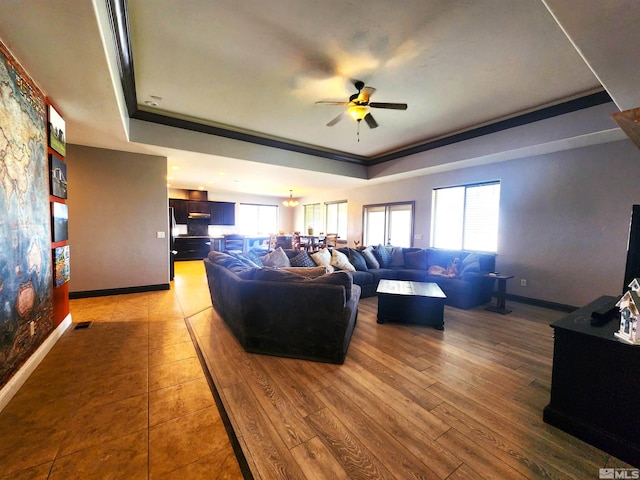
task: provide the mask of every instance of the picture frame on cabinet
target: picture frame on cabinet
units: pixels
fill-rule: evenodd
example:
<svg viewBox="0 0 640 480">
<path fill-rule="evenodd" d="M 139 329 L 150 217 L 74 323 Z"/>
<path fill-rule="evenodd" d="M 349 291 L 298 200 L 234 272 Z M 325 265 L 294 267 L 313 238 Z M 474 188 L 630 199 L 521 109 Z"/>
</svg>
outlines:
<svg viewBox="0 0 640 480">
<path fill-rule="evenodd" d="M 66 154 L 66 137 L 65 122 L 64 120 L 52 105 L 49 105 L 49 141 L 50 147 L 64 157 Z"/>
<path fill-rule="evenodd" d="M 68 239 L 68 208 L 66 204 L 56 202 L 52 202 L 52 241 L 55 242 L 64 241 Z"/>
<path fill-rule="evenodd" d="M 50 176 L 50 194 L 59 198 L 66 199 L 67 197 L 67 172 L 66 163 L 55 154 L 49 154 Z"/>
<path fill-rule="evenodd" d="M 59 287 L 70 280 L 70 269 L 69 246 L 66 246 L 54 248 L 54 286 Z"/>
</svg>

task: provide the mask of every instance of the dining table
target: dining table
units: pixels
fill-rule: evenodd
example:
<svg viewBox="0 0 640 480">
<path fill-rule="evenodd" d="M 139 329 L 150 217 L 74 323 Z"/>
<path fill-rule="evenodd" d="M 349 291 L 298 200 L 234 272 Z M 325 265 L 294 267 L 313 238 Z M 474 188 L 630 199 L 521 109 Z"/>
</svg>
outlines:
<svg viewBox="0 0 640 480">
<path fill-rule="evenodd" d="M 318 250 L 322 246 L 324 245 L 325 237 L 324 233 L 317 235 L 300 235 L 300 238 L 304 245 L 306 250 L 314 252 Z"/>
</svg>

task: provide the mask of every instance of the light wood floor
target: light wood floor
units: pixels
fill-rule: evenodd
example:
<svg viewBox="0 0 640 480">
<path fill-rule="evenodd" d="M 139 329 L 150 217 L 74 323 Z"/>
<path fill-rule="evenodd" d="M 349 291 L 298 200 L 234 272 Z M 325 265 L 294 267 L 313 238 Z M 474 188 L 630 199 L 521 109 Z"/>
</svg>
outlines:
<svg viewBox="0 0 640 480">
<path fill-rule="evenodd" d="M 553 342 L 550 323 L 565 314 L 517 303 L 508 303 L 513 313 L 502 316 L 479 308 L 467 311 L 446 307 L 444 332 L 426 327 L 376 323 L 377 298 L 362 299 L 358 321 L 345 363 L 341 366 L 245 353 L 212 308 L 188 318 L 254 477 L 261 479 L 383 478 L 388 479 L 598 479 L 599 468 L 631 466 L 543 422 L 542 411 L 549 400 Z"/>
</svg>

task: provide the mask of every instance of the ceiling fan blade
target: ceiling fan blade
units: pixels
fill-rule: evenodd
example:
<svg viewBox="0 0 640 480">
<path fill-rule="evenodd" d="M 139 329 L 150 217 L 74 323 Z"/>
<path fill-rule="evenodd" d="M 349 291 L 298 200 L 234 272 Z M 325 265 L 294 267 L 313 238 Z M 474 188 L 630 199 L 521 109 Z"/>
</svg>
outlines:
<svg viewBox="0 0 640 480">
<path fill-rule="evenodd" d="M 398 110 L 406 110 L 407 108 L 407 104 L 405 103 L 393 103 L 375 102 L 371 102 L 373 103 L 369 103 L 369 106 L 373 108 L 395 109 Z"/>
<path fill-rule="evenodd" d="M 329 122 L 328 124 L 327 122 L 327 126 L 331 127 L 332 126 L 339 122 L 346 114 L 346 112 L 343 112 Z"/>
<path fill-rule="evenodd" d="M 371 114 L 372 113 L 367 113 L 367 114 L 364 118 L 364 119 L 369 127 L 372 129 L 378 127 L 378 124 Z"/>
<path fill-rule="evenodd" d="M 356 102 L 363 103 L 368 103 L 369 101 L 370 96 L 376 91 L 376 89 L 372 87 L 364 87 L 360 92 L 358 96 L 357 97 Z"/>
<path fill-rule="evenodd" d="M 345 101 L 317 101 L 314 103 L 318 104 L 333 105 L 349 105 L 349 102 Z"/>
</svg>

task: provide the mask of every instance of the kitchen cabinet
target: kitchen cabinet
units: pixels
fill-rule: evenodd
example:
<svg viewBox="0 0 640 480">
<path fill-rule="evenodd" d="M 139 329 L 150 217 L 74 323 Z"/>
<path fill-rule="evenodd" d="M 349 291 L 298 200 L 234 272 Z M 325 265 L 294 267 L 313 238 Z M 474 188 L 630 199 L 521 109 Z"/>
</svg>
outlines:
<svg viewBox="0 0 640 480">
<path fill-rule="evenodd" d="M 189 213 L 209 214 L 210 212 L 209 202 L 205 201 L 189 201 L 188 203 Z"/>
<path fill-rule="evenodd" d="M 182 199 L 170 199 L 169 201 L 169 206 L 174 208 L 174 216 L 177 224 L 187 224 L 187 220 L 190 213 L 209 214 L 210 216 L 209 225 L 235 225 L 235 202 L 198 201 Z"/>
<path fill-rule="evenodd" d="M 188 216 L 188 201 L 181 199 L 169 199 L 169 206 L 174 208 L 174 217 L 177 224 L 186 224 Z"/>
<path fill-rule="evenodd" d="M 211 240 L 209 237 L 199 236 L 177 236 L 174 241 L 174 248 L 176 251 L 175 260 L 201 260 L 208 256 L 211 249 Z"/>
<path fill-rule="evenodd" d="M 209 225 L 235 225 L 235 203 L 231 202 L 209 202 L 209 208 L 210 218 Z"/>
</svg>

